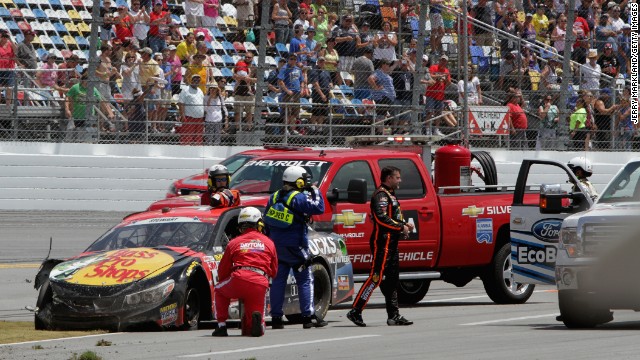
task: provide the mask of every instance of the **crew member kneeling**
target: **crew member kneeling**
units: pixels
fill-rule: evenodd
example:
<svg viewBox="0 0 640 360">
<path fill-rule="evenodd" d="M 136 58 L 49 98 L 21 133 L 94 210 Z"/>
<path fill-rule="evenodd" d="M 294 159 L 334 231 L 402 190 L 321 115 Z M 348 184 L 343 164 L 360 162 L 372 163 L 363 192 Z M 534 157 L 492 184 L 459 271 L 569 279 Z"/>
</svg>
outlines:
<svg viewBox="0 0 640 360">
<path fill-rule="evenodd" d="M 269 284 L 269 279 L 276 275 L 278 268 L 278 261 L 275 247 L 272 241 L 262 233 L 264 226 L 261 212 L 253 206 L 241 209 L 238 220 L 238 228 L 241 235 L 235 238 L 227 245 L 218 269 L 219 283 L 215 287 L 215 306 L 218 328 L 213 332 L 212 336 L 228 336 L 226 324 L 229 314 L 230 299 L 237 299 L 244 302 L 244 313 L 242 321 L 242 335 L 258 337 L 264 335 L 265 324 L 264 319 L 265 299 Z"/>
<path fill-rule="evenodd" d="M 223 165 L 214 165 L 209 169 L 209 173 L 207 183 L 207 192 L 204 193 L 201 198 L 201 205 L 209 205 L 213 208 L 220 208 L 238 206 L 240 205 L 240 193 L 236 190 L 229 189 L 230 177 L 228 169 Z"/>
</svg>

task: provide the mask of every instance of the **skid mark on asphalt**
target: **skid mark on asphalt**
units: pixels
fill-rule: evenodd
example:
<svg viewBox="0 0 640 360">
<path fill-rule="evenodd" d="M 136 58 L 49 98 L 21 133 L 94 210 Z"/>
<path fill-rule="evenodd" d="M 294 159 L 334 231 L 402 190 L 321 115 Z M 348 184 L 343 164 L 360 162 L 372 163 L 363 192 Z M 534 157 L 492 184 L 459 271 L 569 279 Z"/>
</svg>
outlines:
<svg viewBox="0 0 640 360">
<path fill-rule="evenodd" d="M 494 320 L 470 323 L 460 324 L 462 326 L 470 326 L 483 325 L 497 323 L 508 322 L 533 319 L 549 317 L 555 317 L 559 315 L 559 313 L 550 313 L 552 314 L 547 314 L 532 316 L 519 317 L 503 319 Z"/>
<path fill-rule="evenodd" d="M 370 335 L 366 335 L 346 337 L 316 340 L 312 341 L 297 342 L 291 343 L 277 344 L 265 346 L 238 349 L 222 351 L 187 355 L 179 356 L 179 358 L 189 358 L 202 357 L 206 356 L 215 355 L 235 353 L 269 349 L 294 346 L 306 345 L 327 342 L 332 342 L 350 340 L 368 338 L 381 336 L 372 334 Z"/>
<path fill-rule="evenodd" d="M 31 341 L 22 342 L 5 344 L 0 344 L 0 348 L 10 346 L 39 343 L 58 341 L 62 341 L 76 339 L 82 339 L 96 337 L 104 337 L 114 335 L 123 334 L 121 333 L 105 333 L 103 334 L 97 334 L 81 336 L 52 339 L 37 340 Z"/>
</svg>

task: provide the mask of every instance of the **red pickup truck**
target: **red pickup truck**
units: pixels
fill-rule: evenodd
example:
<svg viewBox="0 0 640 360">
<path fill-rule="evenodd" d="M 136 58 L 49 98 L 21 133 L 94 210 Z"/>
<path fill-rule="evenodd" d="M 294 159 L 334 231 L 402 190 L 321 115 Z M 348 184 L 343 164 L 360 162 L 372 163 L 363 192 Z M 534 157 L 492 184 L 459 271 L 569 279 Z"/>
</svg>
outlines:
<svg viewBox="0 0 640 360">
<path fill-rule="evenodd" d="M 506 186 L 471 186 L 472 157 L 482 161 L 481 177 L 497 185 L 496 165 L 487 153 L 473 154 L 465 148 L 455 145 L 446 145 L 435 151 L 435 184 L 430 174 L 431 156 L 430 148 L 422 155 L 401 147 L 388 149 L 362 148 L 334 150 L 312 150 L 274 154 L 250 160 L 232 176 L 231 187 L 241 192 L 243 205 L 264 205 L 269 195 L 281 187 L 284 168 L 295 165 L 304 167 L 313 176 L 312 180 L 325 196 L 327 206 L 324 214 L 312 217 L 315 230 L 334 232 L 344 237 L 354 269 L 354 280 L 364 281 L 369 271 L 371 258 L 369 243 L 372 227 L 369 200 L 374 190 L 380 184 L 379 175 L 382 168 L 391 164 L 401 169 L 402 183 L 396 193 L 401 205 L 405 219 L 416 226 L 408 238 L 399 242 L 401 271 L 400 278 L 399 300 L 406 304 L 416 303 L 424 298 L 432 280 L 440 279 L 460 287 L 479 276 L 482 280 L 487 293 L 494 302 L 509 304 L 526 302 L 533 292 L 534 285 L 516 283 L 513 279 L 509 219 L 514 189 Z M 199 197 L 193 196 L 162 200 L 152 205 L 150 209 L 179 206 L 199 205 Z"/>
</svg>

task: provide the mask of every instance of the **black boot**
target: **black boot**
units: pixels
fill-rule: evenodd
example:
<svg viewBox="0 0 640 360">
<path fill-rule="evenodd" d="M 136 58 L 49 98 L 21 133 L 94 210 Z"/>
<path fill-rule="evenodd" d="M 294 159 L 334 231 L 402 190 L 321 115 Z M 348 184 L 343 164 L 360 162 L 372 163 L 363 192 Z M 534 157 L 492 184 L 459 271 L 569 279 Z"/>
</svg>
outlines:
<svg viewBox="0 0 640 360">
<path fill-rule="evenodd" d="M 347 314 L 346 317 L 356 325 L 360 327 L 366 327 L 366 323 L 364 323 L 361 313 L 361 312 L 355 309 L 351 309 Z"/>
<path fill-rule="evenodd" d="M 283 320 L 282 322 L 282 317 L 272 317 L 272 322 L 271 320 L 272 325 L 272 329 L 284 329 Z"/>
<path fill-rule="evenodd" d="M 252 317 L 251 336 L 254 337 L 259 337 L 263 335 L 262 316 L 263 315 L 259 312 L 257 311 L 252 313 Z"/>
<path fill-rule="evenodd" d="M 227 329 L 227 327 L 226 326 L 223 326 L 216 328 L 212 334 L 212 336 L 217 337 L 224 337 L 228 336 Z"/>
</svg>

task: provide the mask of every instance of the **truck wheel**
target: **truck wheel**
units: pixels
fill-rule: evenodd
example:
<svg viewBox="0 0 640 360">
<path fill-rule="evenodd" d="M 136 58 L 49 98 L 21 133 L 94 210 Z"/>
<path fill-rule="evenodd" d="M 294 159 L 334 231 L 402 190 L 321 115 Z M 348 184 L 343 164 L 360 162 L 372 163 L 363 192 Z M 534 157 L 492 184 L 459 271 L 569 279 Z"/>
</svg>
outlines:
<svg viewBox="0 0 640 360">
<path fill-rule="evenodd" d="M 52 315 L 51 311 L 52 303 L 52 291 L 49 285 L 49 279 L 47 278 L 43 283 L 40 289 L 39 295 L 37 301 L 36 306 L 38 310 L 34 316 L 34 324 L 35 330 L 50 330 L 53 328 L 52 321 Z"/>
<path fill-rule="evenodd" d="M 319 317 L 324 318 L 328 311 L 331 301 L 332 288 L 331 287 L 331 280 L 327 271 L 323 265 L 316 263 L 312 264 L 312 272 L 314 279 L 314 284 L 313 288 L 314 298 L 315 314 Z M 298 313 L 296 314 L 289 314 L 285 315 L 287 319 L 290 323 L 302 323 L 302 315 Z"/>
<path fill-rule="evenodd" d="M 402 305 L 413 305 L 417 303 L 423 299 L 427 293 L 429 289 L 430 284 L 431 280 L 405 280 L 399 282 L 398 291 L 398 302 Z"/>
<path fill-rule="evenodd" d="M 183 310 L 184 318 L 184 322 L 182 326 L 182 330 L 194 330 L 198 329 L 199 320 L 200 316 L 200 299 L 199 295 L 198 290 L 190 285 L 186 292 L 184 306 Z"/>
<path fill-rule="evenodd" d="M 575 329 L 580 328 L 592 328 L 598 325 L 609 322 L 613 319 L 612 312 L 607 309 L 597 308 L 585 301 L 580 299 L 575 292 L 563 290 L 558 292 L 559 306 L 562 321 L 567 328 Z"/>
<path fill-rule="evenodd" d="M 533 292 L 535 285 L 518 283 L 513 280 L 513 272 L 511 256 L 511 247 L 510 243 L 505 243 L 495 255 L 492 263 L 484 274 L 481 276 L 486 293 L 496 304 L 520 304 L 524 303 L 529 299 Z"/>
</svg>

